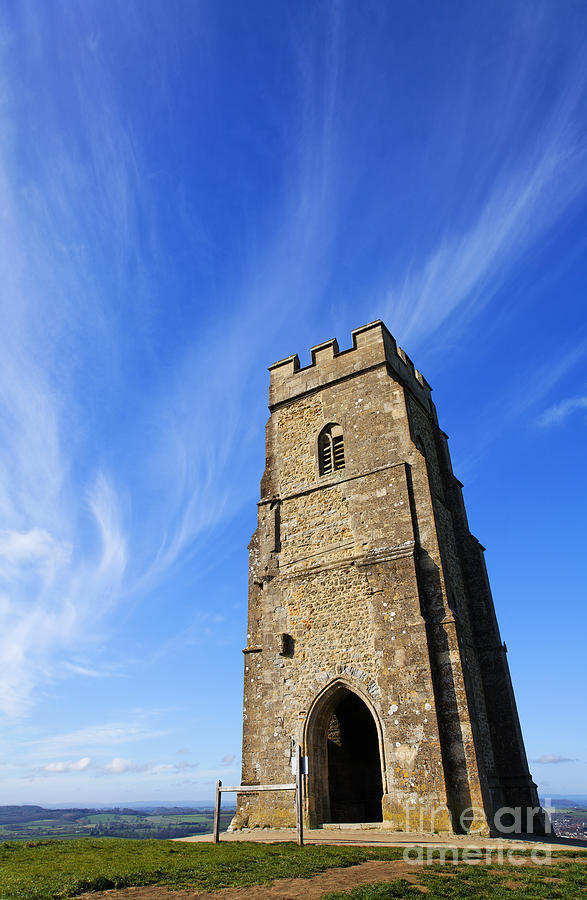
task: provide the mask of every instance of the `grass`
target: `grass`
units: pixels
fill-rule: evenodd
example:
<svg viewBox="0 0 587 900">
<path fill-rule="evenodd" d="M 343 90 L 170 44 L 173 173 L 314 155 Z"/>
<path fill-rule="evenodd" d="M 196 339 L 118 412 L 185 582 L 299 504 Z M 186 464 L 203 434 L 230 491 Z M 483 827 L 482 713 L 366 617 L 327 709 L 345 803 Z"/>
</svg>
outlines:
<svg viewBox="0 0 587 900">
<path fill-rule="evenodd" d="M 243 887 L 287 877 L 308 877 L 332 867 L 353 865 L 372 859 L 402 859 L 403 848 L 393 848 L 319 845 L 300 848 L 294 843 L 269 844 L 240 842 L 215 844 L 144 840 L 139 841 L 109 838 L 86 838 L 82 840 L 17 841 L 0 844 L 0 900 L 61 900 L 84 892 L 120 887 L 160 884 L 173 888 L 185 887 L 211 891 L 230 886 Z M 573 899 L 583 896 L 587 853 L 575 854 L 585 857 L 581 866 L 576 860 L 562 863 L 555 858 L 551 866 L 523 867 L 510 866 L 424 865 L 419 878 L 429 891 L 427 898 L 506 898 L 510 900 Z M 397 897 L 424 896 L 404 880 L 389 883 L 356 887 L 354 891 L 327 895 L 332 900 L 384 900 Z M 516 891 L 512 892 L 506 883 L 516 883 Z"/>
<path fill-rule="evenodd" d="M 425 894 L 404 879 L 360 885 L 349 891 L 326 893 L 320 900 L 394 900 L 400 898 L 435 900 L 507 900 L 576 900 L 587 895 L 587 869 L 585 863 L 569 862 L 558 865 L 556 859 L 552 865 L 515 867 L 511 865 L 497 866 L 486 866 L 452 865 L 425 867 L 418 874 L 418 883 L 427 890 Z"/>
<path fill-rule="evenodd" d="M 292 843 L 270 844 L 252 843 L 194 844 L 155 840 L 132 841 L 109 838 L 85 840 L 9 842 L 0 845 L 0 900 L 53 900 L 75 896 L 83 892 L 111 888 L 154 884 L 208 890 L 231 886 L 249 886 L 284 877 L 307 877 L 331 867 L 353 865 L 375 857 L 369 848 L 322 846 L 299 847 Z M 383 858 L 393 859 L 401 858 L 401 848 L 385 848 Z"/>
<path fill-rule="evenodd" d="M 430 895 L 426 895 L 403 879 L 390 882 L 380 882 L 371 884 L 359 885 L 350 891 L 338 892 L 330 892 L 322 896 L 321 900 L 395 900 L 395 898 L 408 898 L 422 900 L 425 896 L 427 900 Z"/>
</svg>

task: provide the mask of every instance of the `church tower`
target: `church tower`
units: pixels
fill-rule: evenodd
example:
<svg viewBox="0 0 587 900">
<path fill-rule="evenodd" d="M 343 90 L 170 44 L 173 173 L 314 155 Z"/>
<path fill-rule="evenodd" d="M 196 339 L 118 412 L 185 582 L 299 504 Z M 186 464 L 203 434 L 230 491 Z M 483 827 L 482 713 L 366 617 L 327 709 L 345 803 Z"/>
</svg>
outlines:
<svg viewBox="0 0 587 900">
<path fill-rule="evenodd" d="M 250 543 L 250 580 L 247 645 L 244 651 L 243 785 L 291 783 L 291 758 L 298 742 L 308 758 L 305 810 L 308 824 L 381 822 L 388 829 L 496 832 L 511 822 L 496 810 L 505 807 L 522 809 L 518 829 L 539 831 L 545 822 L 528 768 L 506 657 L 495 614 L 480 543 L 469 532 L 459 481 L 452 473 L 446 435 L 439 427 L 430 387 L 380 320 L 353 331 L 351 349 L 340 352 L 335 339 L 311 348 L 311 364 L 301 369 L 297 354 L 270 366 L 270 414 L 266 434 L 266 468 L 262 479 L 257 528 Z M 282 826 L 296 823 L 291 792 L 239 794 L 234 826 Z"/>
</svg>

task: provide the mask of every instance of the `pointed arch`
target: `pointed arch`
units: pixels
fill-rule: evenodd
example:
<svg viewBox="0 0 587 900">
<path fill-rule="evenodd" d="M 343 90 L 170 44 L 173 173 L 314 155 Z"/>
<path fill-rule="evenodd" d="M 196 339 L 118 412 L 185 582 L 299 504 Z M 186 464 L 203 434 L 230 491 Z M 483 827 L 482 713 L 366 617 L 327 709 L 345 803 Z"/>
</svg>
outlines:
<svg viewBox="0 0 587 900">
<path fill-rule="evenodd" d="M 387 792 L 383 737 L 381 722 L 368 694 L 342 676 L 332 681 L 319 692 L 310 706 L 304 729 L 304 748 L 309 759 L 308 810 L 310 822 L 314 825 L 332 821 L 382 821 L 382 794 Z"/>
</svg>

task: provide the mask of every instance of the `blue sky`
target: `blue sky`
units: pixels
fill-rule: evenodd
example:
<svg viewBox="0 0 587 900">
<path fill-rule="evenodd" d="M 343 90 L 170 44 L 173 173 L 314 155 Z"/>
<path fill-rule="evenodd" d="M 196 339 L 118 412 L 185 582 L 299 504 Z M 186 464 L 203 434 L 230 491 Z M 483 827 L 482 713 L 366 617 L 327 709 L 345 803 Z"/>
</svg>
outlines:
<svg viewBox="0 0 587 900">
<path fill-rule="evenodd" d="M 0 252 L 2 339 L 0 386 L 0 795 L 3 803 L 209 799 L 215 779 L 239 780 L 241 686 L 247 591 L 247 555 L 263 463 L 269 364 L 295 352 L 308 363 L 310 346 L 333 337 L 347 348 L 351 329 L 381 317 L 432 385 L 442 427 L 449 433 L 455 473 L 463 480 L 471 529 L 483 542 L 533 775 L 543 793 L 587 793 L 585 520 L 587 392 L 587 263 L 586 6 L 577 2 L 248 2 L 8 1 L 0 12 Z"/>
</svg>

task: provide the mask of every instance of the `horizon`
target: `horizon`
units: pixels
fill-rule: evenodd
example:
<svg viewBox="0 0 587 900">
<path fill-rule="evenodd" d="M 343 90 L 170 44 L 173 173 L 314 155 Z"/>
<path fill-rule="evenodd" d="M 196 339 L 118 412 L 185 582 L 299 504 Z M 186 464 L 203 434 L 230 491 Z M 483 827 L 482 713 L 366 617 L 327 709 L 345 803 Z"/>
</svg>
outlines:
<svg viewBox="0 0 587 900">
<path fill-rule="evenodd" d="M 248 567 L 247 546 L 256 524 L 268 398 L 268 365 L 295 353 L 306 366 L 312 346 L 336 337 L 342 351 L 350 346 L 352 330 L 380 317 L 429 383 L 464 496 L 471 531 L 487 549 L 486 562 L 532 775 L 542 796 L 587 793 L 587 724 L 583 716 L 586 615 L 583 565 L 587 390 L 587 147 L 585 131 L 587 8 L 570 1 L 468 3 L 452 0 L 439 9 L 419 0 L 407 7 L 368 0 L 364 4 L 260 2 L 239 6 L 180 0 L 102 4 L 95 0 L 58 0 L 49 6 L 9 3 L 0 13 L 3 135 L 0 151 L 2 316 L 5 325 L 0 374 L 0 794 L 12 805 L 53 803 L 55 797 L 213 794 L 215 780 L 239 783 Z"/>
<path fill-rule="evenodd" d="M 76 806 L 64 805 L 57 803 L 36 804 L 32 802 L 20 804 L 1 804 L 0 808 L 15 806 L 39 806 L 49 809 L 82 809 L 89 808 L 96 809 L 137 808 L 141 807 L 145 808 L 172 807 L 190 807 L 198 805 L 214 806 L 214 797 L 208 800 L 146 801 L 117 801 L 110 803 L 98 802 L 100 803 L 83 802 Z M 550 796 L 543 795 L 539 797 L 541 801 L 568 799 L 574 801 L 587 802 L 587 794 L 569 794 L 554 794 Z M 223 811 L 235 807 L 235 802 L 223 801 L 222 806 Z"/>
<path fill-rule="evenodd" d="M 204 806 L 209 807 L 214 807 L 214 798 L 207 800 L 158 801 L 138 801 L 138 800 L 126 802 L 121 801 L 109 803 L 105 803 L 101 800 L 99 803 L 83 802 L 76 806 L 64 805 L 57 803 L 35 804 L 35 803 L 11 804 L 2 805 L 0 808 L 4 806 L 28 806 L 59 810 L 76 809 L 106 809 L 129 808 L 152 808 L 167 807 L 171 808 Z M 234 808 L 236 803 L 228 801 L 223 803 L 223 810 Z"/>
</svg>

